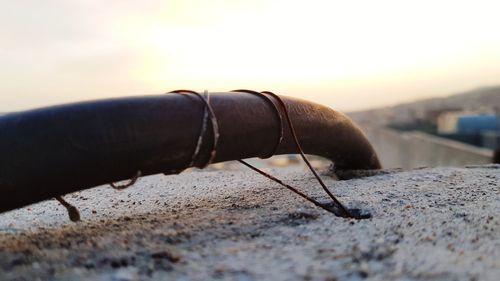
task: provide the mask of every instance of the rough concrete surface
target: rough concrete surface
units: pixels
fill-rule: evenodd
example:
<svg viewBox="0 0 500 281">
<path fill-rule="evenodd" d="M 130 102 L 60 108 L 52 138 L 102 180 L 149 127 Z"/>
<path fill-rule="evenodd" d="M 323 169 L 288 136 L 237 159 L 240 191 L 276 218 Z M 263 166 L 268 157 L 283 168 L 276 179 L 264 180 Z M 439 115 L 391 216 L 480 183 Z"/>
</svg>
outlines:
<svg viewBox="0 0 500 281">
<path fill-rule="evenodd" d="M 68 195 L 64 197 L 80 209 L 83 221 L 76 223 L 69 222 L 64 208 L 52 200 L 0 215 L 0 280 L 321 280 L 500 280 L 500 166 L 423 169 L 338 182 L 324 175 L 327 184 L 342 202 L 370 210 L 374 218 L 359 221 L 340 218 L 313 206 L 282 187 L 250 171 L 190 172 L 174 176 L 153 176 L 140 179 L 136 185 L 123 191 L 100 187 Z M 273 174 L 323 200 L 325 196 L 310 174 L 301 168 L 268 169 Z"/>
</svg>

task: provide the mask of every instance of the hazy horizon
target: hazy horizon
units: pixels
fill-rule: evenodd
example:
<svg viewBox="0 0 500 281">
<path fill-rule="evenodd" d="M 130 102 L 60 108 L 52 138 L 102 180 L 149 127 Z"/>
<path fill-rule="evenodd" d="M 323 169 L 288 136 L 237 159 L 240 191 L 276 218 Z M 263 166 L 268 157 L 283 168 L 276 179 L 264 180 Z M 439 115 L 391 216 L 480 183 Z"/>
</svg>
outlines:
<svg viewBox="0 0 500 281">
<path fill-rule="evenodd" d="M 56 0 L 40 1 L 28 0 L 12 1 L 0 0 L 0 74 L 3 78 L 0 97 L 0 112 L 4 112 L 75 101 L 123 96 L 157 94 L 179 88 L 215 91 L 227 91 L 237 88 L 265 90 L 315 101 L 343 111 L 351 111 L 392 105 L 427 98 L 445 96 L 487 86 L 500 85 L 500 19 L 497 15 L 500 4 L 494 1 L 347 1 L 247 1 L 229 0 L 207 1 L 139 1 Z"/>
</svg>

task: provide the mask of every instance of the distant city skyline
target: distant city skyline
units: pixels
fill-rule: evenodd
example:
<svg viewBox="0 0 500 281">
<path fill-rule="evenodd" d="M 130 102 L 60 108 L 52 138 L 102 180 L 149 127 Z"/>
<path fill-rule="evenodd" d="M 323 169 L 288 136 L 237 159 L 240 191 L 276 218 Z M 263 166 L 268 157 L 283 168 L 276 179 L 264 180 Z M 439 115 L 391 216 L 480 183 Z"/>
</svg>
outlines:
<svg viewBox="0 0 500 281">
<path fill-rule="evenodd" d="M 4 112 L 75 101 L 134 95 L 157 94 L 179 88 L 215 91 L 226 91 L 238 88 L 265 90 L 315 101 L 343 111 L 360 110 L 462 92 L 480 87 L 500 85 L 500 19 L 497 15 L 500 3 L 495 1 L 394 1 L 347 1 L 325 0 L 293 1 L 235 0 L 201 1 L 192 0 L 146 1 L 49 0 L 45 1 L 26 0 L 14 1 L 0 0 L 0 75 L 2 79 L 0 90 L 0 112 Z"/>
</svg>

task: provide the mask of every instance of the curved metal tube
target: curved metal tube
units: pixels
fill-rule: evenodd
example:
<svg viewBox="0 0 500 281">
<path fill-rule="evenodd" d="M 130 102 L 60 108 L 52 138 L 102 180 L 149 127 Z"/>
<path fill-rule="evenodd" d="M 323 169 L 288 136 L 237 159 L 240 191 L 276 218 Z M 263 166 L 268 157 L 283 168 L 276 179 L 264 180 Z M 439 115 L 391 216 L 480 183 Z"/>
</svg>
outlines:
<svg viewBox="0 0 500 281">
<path fill-rule="evenodd" d="M 44 108 L 9 114 L 0 117 L 0 213 L 67 193 L 133 177 L 140 170 L 143 176 L 160 173 L 171 174 L 180 172 L 189 165 L 200 133 L 205 107 L 194 95 L 169 95 L 134 97 L 93 101 Z M 326 157 L 334 162 L 337 169 L 380 169 L 380 163 L 374 150 L 359 128 L 344 115 L 321 105 L 289 97 L 281 97 L 287 106 L 300 142 L 305 153 Z M 256 157 L 266 158 L 275 148 L 280 135 L 280 122 L 272 105 L 264 99 L 247 93 L 211 93 L 210 102 L 218 121 L 220 134 L 214 162 L 219 162 Z M 197 158 L 193 162 L 193 166 L 202 167 L 210 157 L 213 132 L 208 128 Z M 283 139 L 274 154 L 289 154 L 297 152 L 288 128 L 285 123 Z"/>
</svg>

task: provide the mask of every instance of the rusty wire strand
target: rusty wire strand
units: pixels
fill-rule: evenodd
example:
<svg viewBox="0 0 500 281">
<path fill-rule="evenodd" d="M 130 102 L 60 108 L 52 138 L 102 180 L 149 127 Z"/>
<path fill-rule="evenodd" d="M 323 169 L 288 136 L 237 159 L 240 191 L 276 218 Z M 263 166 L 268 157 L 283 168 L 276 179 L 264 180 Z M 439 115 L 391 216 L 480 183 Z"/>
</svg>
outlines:
<svg viewBox="0 0 500 281">
<path fill-rule="evenodd" d="M 62 196 L 56 196 L 55 199 L 62 205 L 66 208 L 67 212 L 69 217 L 72 222 L 76 222 L 80 221 L 80 215 L 78 210 L 76 207 L 64 200 Z"/>
<path fill-rule="evenodd" d="M 262 98 L 269 104 L 270 104 L 275 112 L 275 116 L 278 118 L 279 124 L 279 135 L 276 144 L 270 152 L 259 158 L 269 158 L 273 156 L 276 152 L 280 145 L 283 139 L 284 133 L 284 125 L 282 115 L 279 109 L 276 105 L 273 100 L 264 94 L 252 90 L 244 89 L 239 89 L 237 90 L 230 91 L 233 92 L 246 93 L 254 95 L 260 98 Z"/>
<path fill-rule="evenodd" d="M 127 188 L 135 184 L 142 174 L 141 170 L 137 171 L 135 175 L 130 179 L 128 183 L 123 184 L 119 185 L 115 183 L 112 182 L 108 184 L 114 189 L 117 190 L 122 190 Z"/>
<path fill-rule="evenodd" d="M 254 166 L 243 160 L 239 160 L 237 161 L 258 173 L 268 178 L 285 187 L 291 191 L 302 197 L 308 201 L 321 208 L 327 211 L 332 212 L 332 210 L 319 202 L 318 201 L 303 193 L 297 189 L 285 183 L 279 179 L 259 169 Z"/>
<path fill-rule="evenodd" d="M 306 157 L 304 152 L 301 146 L 296 133 L 290 117 L 288 111 L 287 106 L 279 96 L 269 91 L 258 92 L 250 90 L 236 90 L 232 92 L 242 92 L 257 95 L 263 96 L 268 95 L 274 98 L 279 104 L 283 112 L 294 141 L 295 144 L 301 157 L 315 177 L 324 190 L 340 210 L 342 212 L 348 217 L 354 217 L 350 211 L 331 193 L 324 183 L 321 178 L 312 166 Z M 324 206 L 324 205 L 302 193 L 297 191 L 295 188 L 290 188 L 290 186 L 283 183 L 270 175 L 266 173 L 246 162 L 239 160 L 241 163 L 250 168 L 286 187 L 300 196 L 318 206 L 321 206 L 323 209 L 330 210 Z M 271 104 L 274 106 L 276 111 L 279 116 L 280 123 L 283 119 L 282 113 L 276 105 L 271 100 Z M 275 149 L 277 149 L 281 142 L 282 137 L 281 137 Z M 283 124 L 281 123 L 281 134 L 283 134 Z"/>
<path fill-rule="evenodd" d="M 288 112 L 286 105 L 278 95 L 268 91 L 259 92 L 245 89 L 237 89 L 230 92 L 241 92 L 256 95 L 264 98 L 272 105 L 276 112 L 280 125 L 280 134 L 277 143 L 271 152 L 267 156 L 269 157 L 275 154 L 283 138 L 283 119 L 281 111 L 272 100 L 268 97 L 266 95 L 273 97 L 280 105 L 283 111 L 298 151 L 306 164 L 322 187 L 342 213 L 349 217 L 353 218 L 354 217 L 350 211 L 330 192 L 324 183 L 306 157 L 300 144 Z M 315 205 L 320 207 L 328 211 L 332 212 L 332 210 L 319 202 L 287 184 L 242 160 L 238 160 L 239 162 L 257 172 L 282 185 Z M 212 122 L 216 122 L 216 118 L 209 100 L 207 100 L 197 92 L 186 90 L 177 90 L 172 93 L 179 93 L 186 92 L 195 94 L 204 101 L 209 111 L 211 112 Z M 214 149 L 213 153 L 215 153 L 215 145 Z M 214 129 L 219 127 L 213 127 Z"/>
<path fill-rule="evenodd" d="M 349 217 L 354 217 L 352 213 L 332 194 L 316 171 L 312 166 L 306 157 L 304 152 L 301 146 L 294 128 L 289 115 L 288 110 L 286 105 L 280 97 L 272 92 L 268 91 L 263 91 L 262 94 L 267 94 L 271 96 L 277 100 L 281 106 L 285 115 L 285 118 L 287 122 L 294 140 L 296 146 L 303 160 L 306 164 L 324 190 L 338 207 L 341 211 L 345 213 Z"/>
<path fill-rule="evenodd" d="M 205 97 L 199 93 L 195 91 L 181 89 L 183 90 L 175 90 L 167 93 L 185 94 L 188 93 L 196 95 L 205 105 L 204 109 L 206 114 L 210 117 L 213 133 L 213 143 L 211 151 L 210 158 L 199 168 L 204 168 L 210 164 L 215 159 L 219 136 L 220 136 L 219 131 L 218 123 L 214 112 L 209 102 L 210 98 L 208 91 L 206 89 L 204 92 Z M 191 162 L 187 167 L 189 167 L 193 165 L 197 157 L 202 144 L 203 135 L 206 129 L 206 120 L 205 115 L 203 119 L 202 130 L 199 136 L 193 155 Z"/>
<path fill-rule="evenodd" d="M 198 138 L 194 153 L 193 153 L 191 161 L 189 165 L 188 166 L 190 167 L 194 165 L 196 160 L 197 159 L 203 143 L 203 138 L 207 129 L 207 120 L 209 116 L 209 113 L 206 106 L 204 108 L 204 114 L 202 122 L 202 126 L 200 129 L 199 137 Z"/>
</svg>

